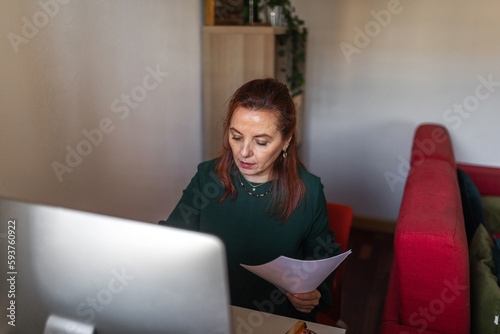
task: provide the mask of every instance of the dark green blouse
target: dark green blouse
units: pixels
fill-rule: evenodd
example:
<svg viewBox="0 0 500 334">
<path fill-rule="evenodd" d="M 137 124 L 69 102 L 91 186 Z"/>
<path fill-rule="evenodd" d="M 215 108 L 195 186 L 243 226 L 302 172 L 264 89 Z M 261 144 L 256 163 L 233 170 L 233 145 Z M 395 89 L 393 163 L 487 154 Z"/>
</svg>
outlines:
<svg viewBox="0 0 500 334">
<path fill-rule="evenodd" d="M 232 200 L 231 195 L 222 202 L 218 202 L 225 192 L 220 181 L 215 172 L 215 159 L 200 164 L 197 172 L 184 192 L 178 204 L 166 221 L 159 221 L 160 224 L 178 227 L 213 234 L 221 238 L 226 247 L 231 300 L 234 305 L 307 320 L 313 320 L 315 312 L 309 315 L 298 312 L 276 287 L 240 266 L 240 264 L 259 265 L 273 260 L 281 255 L 297 259 L 316 259 L 330 257 L 340 253 L 340 247 L 333 242 L 334 233 L 329 231 L 326 201 L 320 179 L 299 166 L 299 175 L 306 187 L 306 195 L 299 206 L 285 223 L 270 214 L 272 197 L 274 190 L 262 197 L 251 196 L 242 187 L 235 172 L 232 176 L 238 194 L 236 199 Z M 320 306 L 331 306 L 331 295 L 325 281 L 318 289 L 322 295 Z M 265 193 L 271 186 L 270 182 L 257 187 L 255 193 L 245 179 L 240 177 L 247 189 L 256 194 Z M 326 280 L 331 281 L 333 275 Z"/>
</svg>

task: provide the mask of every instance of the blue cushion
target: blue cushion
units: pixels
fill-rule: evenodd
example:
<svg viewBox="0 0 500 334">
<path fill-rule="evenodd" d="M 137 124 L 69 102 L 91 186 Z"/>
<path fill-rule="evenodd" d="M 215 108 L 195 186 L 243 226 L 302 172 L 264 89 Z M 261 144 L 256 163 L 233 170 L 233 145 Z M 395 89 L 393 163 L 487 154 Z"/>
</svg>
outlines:
<svg viewBox="0 0 500 334">
<path fill-rule="evenodd" d="M 468 175 L 462 170 L 458 168 L 457 171 L 458 183 L 460 188 L 460 192 L 462 203 L 463 212 L 467 238 L 469 246 L 476 229 L 479 225 L 484 223 L 484 217 L 481 196 L 475 185 Z"/>
</svg>

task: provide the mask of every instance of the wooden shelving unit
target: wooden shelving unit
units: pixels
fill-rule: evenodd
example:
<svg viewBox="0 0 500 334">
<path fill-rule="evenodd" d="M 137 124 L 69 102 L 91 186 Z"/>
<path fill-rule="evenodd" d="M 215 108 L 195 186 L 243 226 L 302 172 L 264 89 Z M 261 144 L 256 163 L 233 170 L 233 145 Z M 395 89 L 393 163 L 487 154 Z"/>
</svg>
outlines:
<svg viewBox="0 0 500 334">
<path fill-rule="evenodd" d="M 286 52 L 277 52 L 284 47 L 278 39 L 286 34 L 286 27 L 231 26 L 204 26 L 203 31 L 203 119 L 204 159 L 210 159 L 216 157 L 222 146 L 223 121 L 227 110 L 227 102 L 231 95 L 244 83 L 252 79 L 270 77 L 276 78 L 286 83 L 286 72 L 289 67 L 289 62 Z M 296 100 L 302 100 L 300 95 Z"/>
</svg>

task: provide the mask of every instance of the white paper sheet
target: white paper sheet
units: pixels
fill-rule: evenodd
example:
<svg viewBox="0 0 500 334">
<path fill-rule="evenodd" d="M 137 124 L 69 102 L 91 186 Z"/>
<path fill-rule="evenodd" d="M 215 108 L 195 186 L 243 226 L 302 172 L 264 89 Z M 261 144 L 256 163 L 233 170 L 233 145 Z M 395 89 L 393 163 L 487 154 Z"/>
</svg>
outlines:
<svg viewBox="0 0 500 334">
<path fill-rule="evenodd" d="M 304 293 L 314 291 L 340 264 L 351 253 L 351 249 L 334 257 L 318 260 L 299 260 L 293 259 L 283 256 L 281 256 L 272 261 L 265 264 L 253 266 L 242 264 L 240 265 L 248 270 L 273 284 L 284 292 L 287 291 L 294 293 Z"/>
</svg>

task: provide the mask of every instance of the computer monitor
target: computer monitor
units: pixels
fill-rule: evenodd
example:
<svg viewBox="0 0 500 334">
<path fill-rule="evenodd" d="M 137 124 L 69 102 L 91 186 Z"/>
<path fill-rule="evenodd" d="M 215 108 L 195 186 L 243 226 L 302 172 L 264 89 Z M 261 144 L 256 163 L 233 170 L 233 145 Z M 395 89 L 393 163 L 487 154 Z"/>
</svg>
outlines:
<svg viewBox="0 0 500 334">
<path fill-rule="evenodd" d="M 62 208 L 27 203 L 0 198 L 0 322 L 0 332 L 6 334 L 15 333 L 78 334 L 99 333 L 141 334 L 156 333 L 231 333 L 230 305 L 225 251 L 222 242 L 214 236 L 151 224 Z"/>
</svg>

